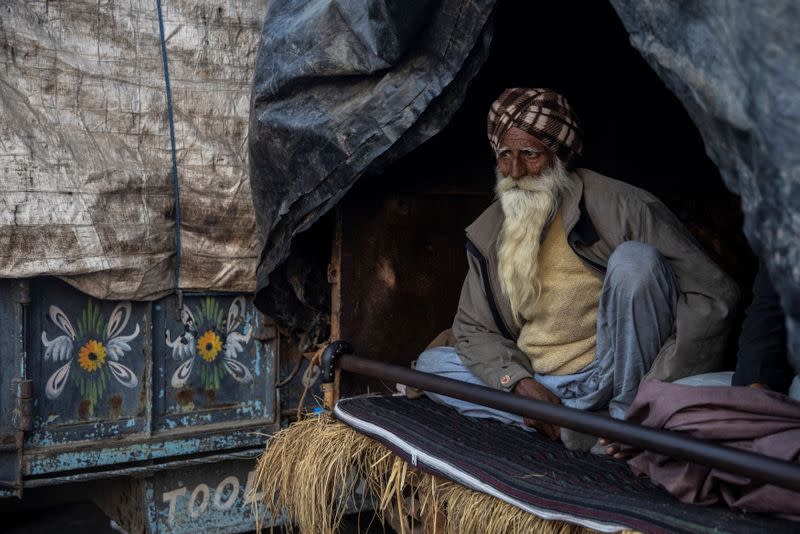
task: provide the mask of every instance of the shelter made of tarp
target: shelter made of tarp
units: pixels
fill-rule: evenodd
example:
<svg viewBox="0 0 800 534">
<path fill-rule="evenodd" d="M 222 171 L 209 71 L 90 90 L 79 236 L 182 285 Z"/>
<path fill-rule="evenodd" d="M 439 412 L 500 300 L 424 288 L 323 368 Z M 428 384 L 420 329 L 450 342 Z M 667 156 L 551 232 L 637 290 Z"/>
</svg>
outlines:
<svg viewBox="0 0 800 534">
<path fill-rule="evenodd" d="M 292 240 L 340 200 L 364 171 L 411 151 L 446 125 L 464 95 L 463 89 L 481 66 L 492 31 L 493 0 L 444 0 L 440 1 L 370 0 L 351 2 L 332 0 L 273 0 L 268 6 L 254 77 L 250 130 L 251 177 L 258 231 L 263 247 L 259 260 L 256 305 L 270 309 L 272 275 L 290 253 Z M 707 154 L 717 165 L 727 188 L 742 195 L 746 235 L 755 252 L 765 260 L 787 315 L 791 352 L 800 359 L 800 205 L 799 201 L 800 40 L 796 29 L 800 14 L 796 0 L 728 4 L 717 2 L 678 3 L 631 0 L 610 0 L 630 36 L 630 42 L 684 105 L 704 139 Z M 546 24 L 563 25 L 564 39 L 570 39 L 569 19 L 547 20 Z M 586 79 L 587 84 L 604 83 L 597 79 Z"/>
<path fill-rule="evenodd" d="M 0 3 L 0 212 L 0 277 L 13 279 L 53 274 L 97 298 L 148 300 L 173 290 L 176 249 L 174 200 L 165 77 L 156 0 L 131 0 L 124 2 L 9 0 Z M 171 87 L 181 211 L 181 245 L 180 286 L 185 289 L 252 292 L 255 287 L 255 268 L 258 249 L 247 165 L 247 122 L 251 79 L 266 0 L 182 0 L 163 2 L 163 19 Z"/>
</svg>

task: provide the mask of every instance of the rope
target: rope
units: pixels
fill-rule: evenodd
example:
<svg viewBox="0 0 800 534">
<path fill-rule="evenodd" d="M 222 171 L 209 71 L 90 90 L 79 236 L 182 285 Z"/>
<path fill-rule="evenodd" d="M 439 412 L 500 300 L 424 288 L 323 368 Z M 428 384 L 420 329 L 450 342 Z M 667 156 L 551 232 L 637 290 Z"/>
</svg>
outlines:
<svg viewBox="0 0 800 534">
<path fill-rule="evenodd" d="M 166 93 L 172 164 L 172 173 L 175 219 L 175 266 L 174 283 L 175 293 L 178 297 L 178 309 L 182 309 L 182 293 L 180 287 L 181 241 L 181 235 L 180 231 L 181 223 L 180 196 L 174 126 L 174 120 L 168 64 L 166 42 L 163 18 L 161 0 L 156 0 L 159 25 L 160 38 Z"/>
<path fill-rule="evenodd" d="M 304 387 L 296 411 L 296 418 L 298 421 L 301 419 L 304 406 L 305 399 L 312 385 L 311 380 L 314 368 L 320 366 L 322 355 L 326 347 L 323 345 L 316 351 L 310 360 L 307 369 L 305 370 L 303 383 Z M 301 360 L 304 358 L 301 355 Z"/>
</svg>

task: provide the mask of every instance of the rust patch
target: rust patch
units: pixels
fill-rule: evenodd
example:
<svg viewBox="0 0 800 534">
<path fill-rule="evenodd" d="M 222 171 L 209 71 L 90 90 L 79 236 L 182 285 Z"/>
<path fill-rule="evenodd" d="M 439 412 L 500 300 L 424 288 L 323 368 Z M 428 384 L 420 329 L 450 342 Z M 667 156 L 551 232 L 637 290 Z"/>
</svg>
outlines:
<svg viewBox="0 0 800 534">
<path fill-rule="evenodd" d="M 142 417 L 145 416 L 147 409 L 147 394 L 146 389 L 147 388 L 143 387 L 140 389 L 139 406 L 138 416 Z"/>
<path fill-rule="evenodd" d="M 185 387 L 178 391 L 176 396 L 178 404 L 183 407 L 193 404 L 195 395 L 194 389 Z"/>
<path fill-rule="evenodd" d="M 86 420 L 90 418 L 93 412 L 93 405 L 89 400 L 83 399 L 79 405 L 78 410 L 78 417 L 82 420 Z"/>
<path fill-rule="evenodd" d="M 117 418 L 122 416 L 122 409 L 123 399 L 121 394 L 116 394 L 111 397 L 109 402 L 110 410 L 110 414 L 112 418 Z"/>
</svg>

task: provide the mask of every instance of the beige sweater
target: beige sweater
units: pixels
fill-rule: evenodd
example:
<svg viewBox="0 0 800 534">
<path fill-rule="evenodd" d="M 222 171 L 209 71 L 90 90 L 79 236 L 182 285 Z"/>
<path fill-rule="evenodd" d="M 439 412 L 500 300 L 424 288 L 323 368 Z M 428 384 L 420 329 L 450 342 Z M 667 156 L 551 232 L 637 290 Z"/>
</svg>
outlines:
<svg viewBox="0 0 800 534">
<path fill-rule="evenodd" d="M 596 324 L 599 299 L 602 286 L 602 278 L 579 258 L 570 247 L 566 238 L 560 210 L 549 226 L 539 252 L 539 279 L 541 283 L 541 294 L 532 317 L 522 326 L 517 343 L 519 348 L 529 356 L 534 373 L 562 375 L 578 372 L 594 359 L 596 347 Z"/>
</svg>

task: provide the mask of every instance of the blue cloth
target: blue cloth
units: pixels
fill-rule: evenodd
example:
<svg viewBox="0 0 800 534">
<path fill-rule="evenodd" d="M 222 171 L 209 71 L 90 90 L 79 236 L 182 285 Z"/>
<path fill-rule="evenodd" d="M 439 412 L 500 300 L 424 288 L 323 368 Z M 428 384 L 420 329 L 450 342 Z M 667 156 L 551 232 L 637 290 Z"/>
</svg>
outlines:
<svg viewBox="0 0 800 534">
<path fill-rule="evenodd" d="M 640 382 L 649 369 L 665 342 L 673 334 L 679 289 L 674 273 L 665 259 L 657 249 L 644 243 L 629 241 L 620 245 L 610 256 L 600 298 L 598 313 L 596 358 L 578 373 L 567 375 L 534 375 L 535 379 L 547 388 L 567 406 L 587 410 L 599 410 L 607 407 L 612 418 L 622 419 L 635 396 Z M 417 361 L 417 370 L 480 385 L 487 385 L 471 373 L 452 347 L 437 347 L 423 352 Z M 522 424 L 522 417 L 467 402 L 425 392 L 433 400 L 452 407 L 467 416 L 493 418 L 508 423 Z"/>
<path fill-rule="evenodd" d="M 485 382 L 470 371 L 462 361 L 453 347 L 444 346 L 429 349 L 422 353 L 416 363 L 416 370 L 476 385 L 487 386 Z M 424 392 L 428 397 L 438 403 L 453 407 L 461 414 L 470 417 L 495 419 L 507 424 L 517 424 L 527 430 L 534 430 L 524 425 L 522 416 L 521 416 L 473 403 L 430 392 Z"/>
</svg>

